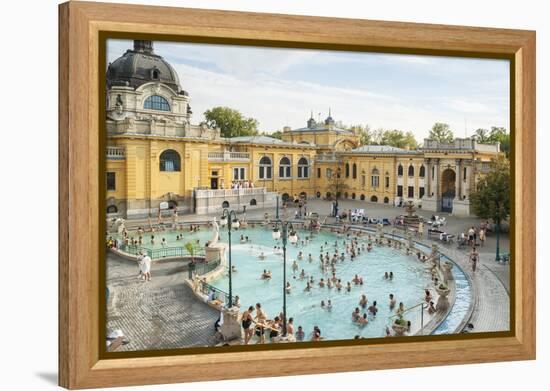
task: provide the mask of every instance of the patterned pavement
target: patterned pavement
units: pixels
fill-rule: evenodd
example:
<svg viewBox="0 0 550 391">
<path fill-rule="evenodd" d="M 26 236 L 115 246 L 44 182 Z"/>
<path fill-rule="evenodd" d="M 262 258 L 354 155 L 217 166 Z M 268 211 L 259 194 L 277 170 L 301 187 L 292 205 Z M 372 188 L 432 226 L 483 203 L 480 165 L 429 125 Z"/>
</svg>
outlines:
<svg viewBox="0 0 550 391">
<path fill-rule="evenodd" d="M 135 262 L 126 260 L 109 252 L 107 258 L 107 285 L 110 290 L 110 299 L 107 311 L 107 330 L 121 329 L 129 343 L 120 347 L 117 351 L 132 351 L 204 346 L 215 345 L 214 324 L 220 314 L 195 298 L 188 287 L 183 284 L 185 274 L 181 262 L 154 263 L 152 270 L 152 281 L 146 282 L 137 279 L 138 268 Z"/>
</svg>

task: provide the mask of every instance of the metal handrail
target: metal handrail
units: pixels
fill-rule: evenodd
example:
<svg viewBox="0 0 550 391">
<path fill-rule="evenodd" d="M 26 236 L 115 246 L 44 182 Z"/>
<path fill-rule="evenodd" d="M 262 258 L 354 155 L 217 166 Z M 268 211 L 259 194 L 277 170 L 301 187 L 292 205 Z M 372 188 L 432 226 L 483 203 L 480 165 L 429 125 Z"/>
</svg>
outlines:
<svg viewBox="0 0 550 391">
<path fill-rule="evenodd" d="M 132 245 L 120 244 L 118 247 L 120 250 L 133 255 L 138 255 L 142 252 L 147 255 L 153 260 L 160 259 L 168 257 L 195 257 L 199 258 L 205 256 L 205 251 L 201 248 L 197 249 L 193 254 L 189 253 L 185 247 L 166 247 L 157 249 L 153 249 L 137 245 Z"/>
<path fill-rule="evenodd" d="M 424 306 L 425 302 L 421 302 L 419 303 L 404 310 L 404 311 L 399 314 L 395 314 L 388 317 L 388 319 L 390 319 L 403 316 L 403 314 L 410 311 L 415 308 L 419 306 L 422 306 L 422 311 L 424 308 Z"/>
</svg>

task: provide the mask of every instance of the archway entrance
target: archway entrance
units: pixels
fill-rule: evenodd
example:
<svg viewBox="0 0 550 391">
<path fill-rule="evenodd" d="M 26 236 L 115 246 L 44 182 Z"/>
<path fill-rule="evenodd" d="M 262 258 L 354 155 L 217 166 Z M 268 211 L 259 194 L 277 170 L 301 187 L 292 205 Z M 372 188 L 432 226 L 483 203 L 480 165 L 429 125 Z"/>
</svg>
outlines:
<svg viewBox="0 0 550 391">
<path fill-rule="evenodd" d="M 447 169 L 443 171 L 441 178 L 441 192 L 442 196 L 441 205 L 441 211 L 444 212 L 452 213 L 453 207 L 453 199 L 455 198 L 456 192 L 455 188 L 456 174 L 452 169 Z"/>
</svg>

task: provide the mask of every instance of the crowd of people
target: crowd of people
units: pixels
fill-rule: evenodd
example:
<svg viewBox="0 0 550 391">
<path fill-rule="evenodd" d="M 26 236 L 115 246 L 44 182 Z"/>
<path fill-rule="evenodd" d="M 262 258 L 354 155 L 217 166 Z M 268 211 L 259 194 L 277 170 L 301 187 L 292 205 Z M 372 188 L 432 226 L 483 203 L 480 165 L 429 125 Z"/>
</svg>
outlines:
<svg viewBox="0 0 550 391">
<path fill-rule="evenodd" d="M 340 275 L 340 267 L 346 270 L 345 263 L 357 261 L 359 254 L 372 251 L 374 245 L 383 246 L 387 245 L 401 248 L 402 243 L 388 239 L 384 240 L 367 234 L 363 241 L 360 237 L 363 233 L 352 231 L 346 231 L 345 237 L 340 238 L 333 243 L 325 242 L 319 248 L 318 258 L 320 274 L 306 273 L 305 269 L 300 267 L 300 261 L 314 262 L 314 256 L 310 253 L 306 255 L 303 251 L 298 251 L 295 259 L 291 262 L 292 280 L 286 282 L 285 289 L 286 295 L 296 291 L 296 285 L 303 284 L 297 294 L 307 294 L 316 289 L 346 293 L 352 293 L 356 286 L 364 291 L 365 279 L 356 273 L 349 281 L 345 281 Z M 258 343 L 265 343 L 267 334 L 271 342 L 276 337 L 280 336 L 284 325 L 284 316 L 282 312 L 271 320 L 262 308 L 259 302 L 255 307 L 251 306 L 243 312 L 241 319 L 245 344 L 248 344 L 255 334 L 258 338 Z M 358 304 L 352 312 L 350 322 L 361 328 L 366 327 L 372 319 L 376 317 L 379 307 L 377 300 L 369 301 L 365 293 L 360 293 Z M 321 330 L 316 325 L 307 337 L 302 326 L 294 330 L 293 319 L 289 318 L 287 325 L 287 335 L 293 336 L 298 341 L 310 340 L 317 341 L 322 339 Z M 402 316 L 406 310 L 403 302 L 398 303 L 395 293 L 390 293 L 387 304 L 390 311 Z M 435 307 L 430 289 L 425 290 L 426 309 L 429 315 L 435 313 Z M 329 299 L 321 301 L 318 308 L 330 312 L 333 308 L 333 302 Z M 271 270 L 264 269 L 260 275 L 261 280 L 271 280 Z M 381 278 L 391 283 L 395 276 L 393 271 L 387 271 Z M 300 236 L 295 245 L 306 245 L 309 240 L 308 233 L 301 241 Z M 426 255 L 419 252 L 416 255 L 419 261 L 426 262 Z M 274 245 L 274 254 L 283 254 L 277 251 L 281 246 Z M 260 260 L 265 259 L 265 255 L 262 251 L 259 256 Z M 411 250 L 407 254 L 414 255 Z M 256 316 L 252 315 L 256 310 Z"/>
</svg>

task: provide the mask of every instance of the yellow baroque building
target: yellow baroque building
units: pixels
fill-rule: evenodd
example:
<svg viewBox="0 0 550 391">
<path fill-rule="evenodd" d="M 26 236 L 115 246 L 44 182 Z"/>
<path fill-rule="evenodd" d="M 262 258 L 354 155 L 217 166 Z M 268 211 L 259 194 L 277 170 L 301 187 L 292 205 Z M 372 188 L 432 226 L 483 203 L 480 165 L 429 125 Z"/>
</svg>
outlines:
<svg viewBox="0 0 550 391">
<path fill-rule="evenodd" d="M 140 218 L 157 215 L 162 208 L 175 209 L 184 213 L 209 213 L 228 206 L 236 209 L 274 206 L 277 193 L 284 199 L 297 197 L 331 199 L 336 197 L 373 203 L 398 204 L 411 200 L 424 209 L 435 211 L 445 211 L 460 215 L 469 215 L 469 193 L 479 178 L 490 169 L 491 160 L 499 154 L 499 145 L 478 144 L 474 139 L 457 139 L 448 144 L 426 139 L 420 149 L 412 150 L 376 145 L 360 145 L 359 136 L 352 131 L 338 128 L 330 113 L 321 124 L 310 117 L 303 128 L 293 129 L 285 127 L 281 139 L 261 136 L 222 138 L 219 129 L 208 128 L 204 123 L 193 125 L 189 94 L 181 88 L 178 76 L 173 67 L 154 51 L 152 41 L 134 41 L 134 47 L 109 65 L 107 72 L 107 135 L 106 194 L 108 215 L 129 218 Z"/>
</svg>

